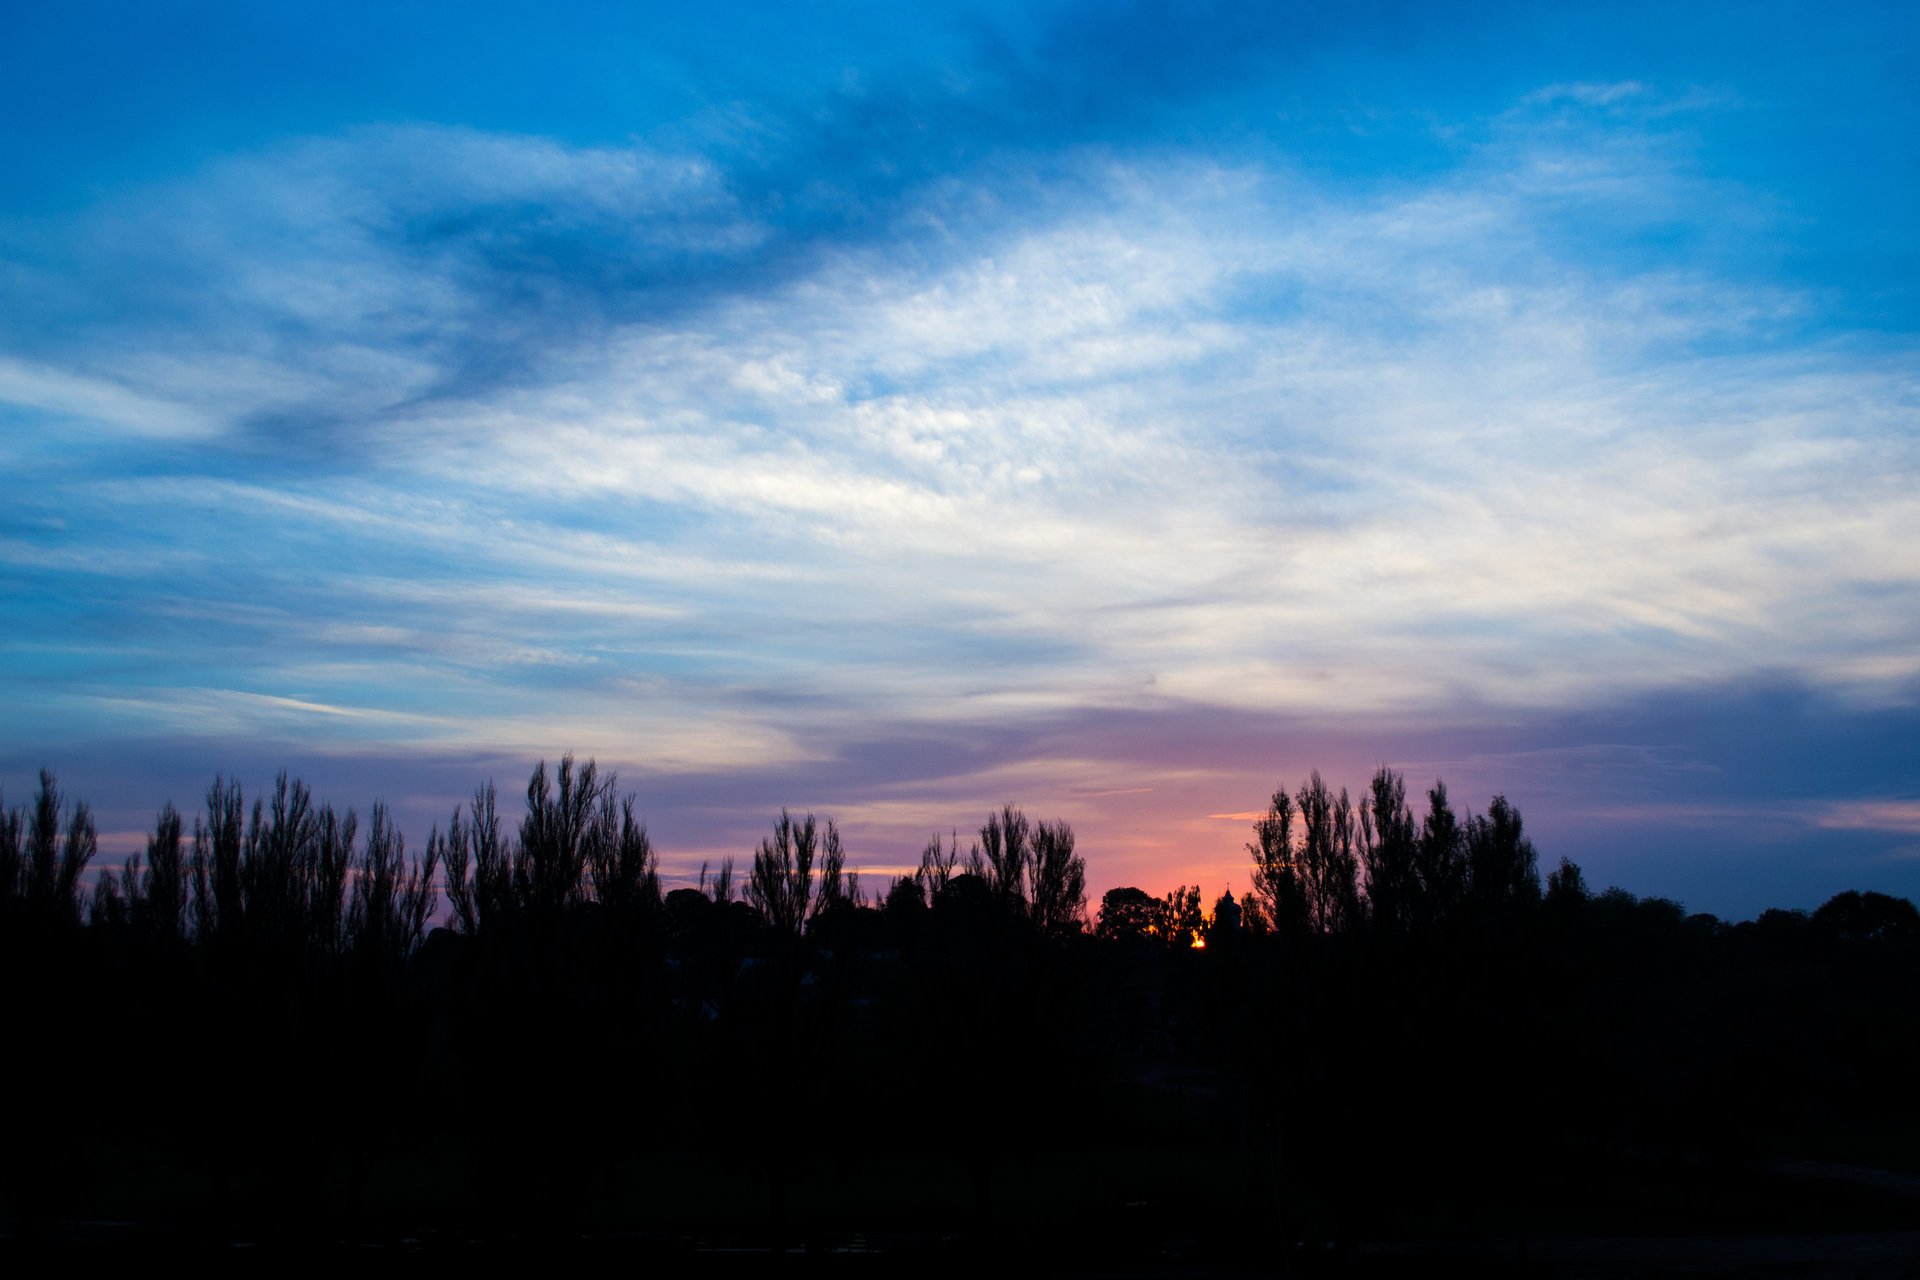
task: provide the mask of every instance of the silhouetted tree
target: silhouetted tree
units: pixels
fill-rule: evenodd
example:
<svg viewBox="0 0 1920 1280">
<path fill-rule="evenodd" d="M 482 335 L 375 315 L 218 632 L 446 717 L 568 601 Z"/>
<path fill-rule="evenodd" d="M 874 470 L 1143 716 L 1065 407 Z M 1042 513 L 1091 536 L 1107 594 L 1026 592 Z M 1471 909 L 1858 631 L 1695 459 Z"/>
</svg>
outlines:
<svg viewBox="0 0 1920 1280">
<path fill-rule="evenodd" d="M 318 827 L 308 787 L 283 772 L 277 775 L 270 803 L 256 800 L 242 850 L 240 880 L 247 932 L 256 940 L 297 948 L 307 943 L 315 930 L 306 893 L 306 872 L 313 862 Z M 338 930 L 337 916 L 324 930 L 330 933 Z"/>
<path fill-rule="evenodd" d="M 137 926 L 144 933 L 177 938 L 182 933 L 184 910 L 184 888 L 181 843 L 182 825 L 179 813 L 168 802 L 156 822 L 156 831 L 147 838 L 146 869 L 143 873 L 140 854 L 130 855 L 117 875 L 107 870 L 97 880 L 91 911 L 91 922 L 111 928 Z M 156 905 L 148 902 L 157 890 L 160 900 Z M 174 906 L 170 916 L 165 907 L 169 898 Z"/>
<path fill-rule="evenodd" d="M 192 859 L 193 911 L 197 936 L 202 942 L 223 943 L 239 939 L 245 932 L 244 897 L 241 875 L 244 838 L 242 793 L 238 784 L 217 776 L 208 793 L 205 825 L 196 817 Z"/>
<path fill-rule="evenodd" d="M 330 804 L 323 804 L 317 812 L 306 866 L 303 873 L 309 941 L 325 955 L 339 954 L 345 947 L 346 912 L 358 826 L 357 814 L 350 808 L 343 814 L 337 814 Z"/>
<path fill-rule="evenodd" d="M 1079 931 L 1085 927 L 1085 860 L 1074 852 L 1074 834 L 1067 823 L 1041 821 L 1033 829 L 1027 862 L 1030 915 L 1037 928 L 1045 935 Z"/>
<path fill-rule="evenodd" d="M 1126 886 L 1108 890 L 1103 896 L 1095 932 L 1096 936 L 1109 941 L 1144 941 L 1159 936 L 1164 915 L 1164 903 L 1136 887 Z"/>
<path fill-rule="evenodd" d="M 104 910 L 112 923 L 126 923 L 144 936 L 176 940 L 185 936 L 188 881 L 188 870 L 183 843 L 183 819 L 170 801 L 163 807 L 146 842 L 144 866 L 139 854 L 128 857 L 119 875 L 103 874 L 97 886 L 94 917 L 98 922 Z"/>
<path fill-rule="evenodd" d="M 281 772 L 269 797 L 256 803 L 243 829 L 243 799 L 238 784 L 218 777 L 208 794 L 205 822 L 196 819 L 192 854 L 183 872 L 176 856 L 177 830 L 150 842 L 149 871 L 156 892 L 184 895 L 189 881 L 196 936 L 203 942 L 229 944 L 243 941 L 295 953 L 309 948 L 331 956 L 343 948 L 344 917 L 357 825 L 355 813 L 337 814 L 329 804 L 315 808 L 307 785 Z M 165 913 L 177 899 L 166 897 L 157 909 Z"/>
<path fill-rule="evenodd" d="M 927 897 L 916 876 L 900 876 L 893 880 L 885 896 L 882 909 L 897 933 L 916 928 L 919 917 L 924 914 L 928 906 Z"/>
<path fill-rule="evenodd" d="M 1549 874 L 1546 885 L 1545 898 L 1547 905 L 1559 911 L 1577 908 L 1587 902 L 1591 896 L 1579 866 L 1563 856 L 1556 870 Z"/>
<path fill-rule="evenodd" d="M 1900 941 L 1920 941 L 1920 912 L 1911 901 L 1876 892 L 1845 891 L 1832 897 L 1812 914 L 1811 921 L 1813 927 L 1843 942 L 1854 943 L 1878 943 Z"/>
<path fill-rule="evenodd" d="M 796 824 L 784 808 L 770 839 L 763 839 L 755 855 L 746 888 L 748 901 L 777 931 L 798 938 L 814 917 L 849 900 L 857 885 L 846 878 L 844 855 L 835 823 L 828 819 L 823 839 L 811 812 Z M 816 858 L 820 863 L 819 886 L 814 886 Z"/>
<path fill-rule="evenodd" d="M 1206 920 L 1201 907 L 1201 892 L 1198 885 L 1190 886 L 1181 885 L 1168 895 L 1161 904 L 1160 919 L 1160 934 L 1162 942 L 1168 948 L 1175 951 L 1191 949 L 1196 942 L 1204 940 Z"/>
<path fill-rule="evenodd" d="M 1293 799 L 1283 786 L 1274 792 L 1267 813 L 1253 824 L 1255 839 L 1246 846 L 1253 863 L 1253 888 L 1264 899 L 1266 915 L 1275 933 L 1285 937 L 1295 937 L 1310 929 L 1307 902 L 1293 839 L 1295 811 Z"/>
<path fill-rule="evenodd" d="M 366 844 L 354 877 L 346 930 L 355 950 L 363 959 L 392 966 L 408 957 L 420 941 L 437 897 L 434 878 L 443 844 L 436 829 L 424 859 L 407 860 L 403 835 L 388 820 L 385 805 L 376 801 L 372 808 Z"/>
<path fill-rule="evenodd" d="M 696 941 L 708 925 L 717 908 L 715 903 L 702 888 L 681 887 L 665 894 L 662 905 L 667 931 L 670 937 L 684 945 Z"/>
<path fill-rule="evenodd" d="M 634 797 L 625 797 L 616 805 L 610 790 L 603 797 L 597 833 L 591 845 L 589 867 L 596 901 L 623 918 L 631 919 L 657 906 L 660 900 L 657 860 L 644 826 L 636 817 Z"/>
<path fill-rule="evenodd" d="M 922 850 L 919 866 L 913 875 L 928 903 L 944 889 L 953 876 L 960 857 L 956 832 L 951 832 L 945 844 L 936 831 Z"/>
<path fill-rule="evenodd" d="M 1024 813 L 1006 804 L 998 814 L 992 814 L 980 830 L 979 850 L 984 862 L 984 877 L 990 889 L 1006 905 L 1022 900 L 1030 851 L 1029 842 L 1031 827 Z"/>
<path fill-rule="evenodd" d="M 544 760 L 536 767 L 527 787 L 527 808 L 513 860 L 513 886 L 516 905 L 541 920 L 551 921 L 582 898 L 592 839 L 599 833 L 596 821 L 603 797 L 611 789 L 612 779 L 601 777 L 593 760 L 576 769 L 572 754 L 566 754 L 553 781 L 549 780 Z"/>
<path fill-rule="evenodd" d="M 1416 848 L 1416 865 L 1420 894 L 1415 916 L 1418 923 L 1429 924 L 1449 917 L 1464 898 L 1467 885 L 1467 866 L 1464 834 L 1449 802 L 1444 782 L 1438 780 L 1428 793 L 1430 809 L 1423 820 Z"/>
<path fill-rule="evenodd" d="M 779 1239 L 819 1228 L 787 1191 L 817 1171 L 866 1188 L 853 1167 L 872 1131 L 833 1123 L 795 1159 L 788 1129 L 731 1102 L 652 1113 L 631 1104 L 650 1095 L 735 1100 L 803 1079 L 876 1105 L 903 1143 L 931 1143 L 975 1188 L 975 1220 L 992 1230 L 995 1188 L 1023 1186 L 1036 1139 L 1031 1107 L 923 1108 L 939 1080 L 1018 1080 L 1051 1097 L 1069 1081 L 1087 1116 L 1045 1139 L 1111 1165 L 1113 1189 L 1148 1204 L 1275 1206 L 1290 1240 L 1411 1229 L 1501 1203 L 1519 1228 L 1540 1217 L 1527 1184 L 1560 1198 L 1548 1221 L 1585 1202 L 1611 1214 L 1626 1178 L 1720 1191 L 1750 1182 L 1743 1158 L 1795 1150 L 1866 1159 L 1916 1129 L 1915 1064 L 1920 1062 L 1920 913 L 1906 900 L 1858 891 L 1737 926 L 1617 889 L 1595 896 L 1563 858 L 1534 919 L 1538 856 L 1506 798 L 1458 819 L 1436 785 L 1418 823 L 1392 770 L 1350 800 L 1313 773 L 1254 824 L 1255 888 L 1203 910 L 1199 888 L 1109 890 L 1090 946 L 1046 942 L 1082 919 L 1085 875 L 1069 827 L 997 809 L 970 853 L 939 837 L 867 912 L 832 825 L 780 816 L 737 903 L 731 859 L 660 902 L 658 859 L 630 796 L 572 759 L 533 771 L 528 822 L 503 838 L 489 784 L 413 857 L 383 804 L 365 829 L 284 774 L 243 811 L 238 784 L 217 778 L 198 821 L 162 808 L 142 852 L 96 880 L 92 930 L 39 926 L 28 901 L 71 923 L 96 839 L 45 776 L 33 805 L 0 812 L 0 951 L 15 974 L 0 1160 L 14 1231 L 119 1206 L 90 1188 L 121 1185 L 120 1169 L 192 1166 L 178 1191 L 228 1206 L 222 1233 L 333 1231 L 362 1197 L 382 1222 L 434 1215 L 401 1199 L 412 1182 L 504 1189 L 481 1209 L 480 1237 L 615 1212 L 627 1163 L 700 1166 L 722 1152 L 767 1170 Z M 442 1147 L 412 1150 L 344 1080 L 378 1063 L 387 1113 L 460 1115 Z M 48 1104 L 50 1080 L 73 1096 L 113 1098 L 112 1063 L 172 1062 L 167 1091 L 81 1111 Z M 582 1097 L 581 1063 L 615 1064 L 618 1078 L 585 1102 L 591 1124 L 569 1123 L 560 1101 Z M 453 928 L 422 940 L 443 866 Z M 1252 945 L 1268 912 L 1282 920 L 1289 946 Z M 530 1210 L 517 1169 L 554 1170 Z M 1794 1191 L 1765 1191 L 1768 1218 Z"/>
<path fill-rule="evenodd" d="M 1522 832 L 1522 818 L 1502 794 L 1494 796 L 1486 815 L 1470 817 L 1465 834 L 1468 896 L 1483 906 L 1538 903 L 1541 891 L 1535 848 Z"/>
<path fill-rule="evenodd" d="M 1295 795 L 1300 817 L 1301 841 L 1296 856 L 1296 874 L 1309 928 L 1321 934 L 1345 931 L 1357 924 L 1360 914 L 1354 811 L 1345 788 L 1334 797 L 1316 769 Z"/>
<path fill-rule="evenodd" d="M 117 876 L 110 868 L 101 873 L 96 883 L 88 914 L 89 923 L 94 927 L 117 930 L 128 927 L 131 922 L 131 896 L 128 890 L 129 885 L 137 886 L 139 874 L 138 855 L 132 855 L 126 861 L 121 872 Z"/>
<path fill-rule="evenodd" d="M 515 906 L 513 855 L 502 839 L 494 786 L 491 780 L 475 790 L 468 817 L 463 820 L 459 805 L 454 810 L 440 852 L 454 925 L 462 933 L 472 937 L 490 922 L 499 922 L 511 914 Z"/>
<path fill-rule="evenodd" d="M 709 865 L 703 859 L 697 884 L 701 893 L 710 897 L 714 904 L 724 906 L 733 901 L 734 885 L 734 859 L 730 855 L 721 861 L 721 865 L 709 878 Z"/>
<path fill-rule="evenodd" d="M 9 809 L 4 806 L 4 797 L 0 794 L 0 919 L 12 911 L 24 890 L 26 862 L 24 844 L 25 822 L 23 813 L 17 808 Z"/>
<path fill-rule="evenodd" d="M 466 815 L 456 806 L 444 837 L 435 832 L 428 852 L 445 867 L 446 890 L 455 929 L 470 936 L 515 916 L 538 920 L 546 930 L 566 911 L 590 899 L 625 920 L 660 905 L 657 857 L 631 797 L 615 798 L 615 777 L 601 774 L 592 759 L 579 766 L 568 753 L 550 778 L 544 759 L 535 767 L 527 786 L 527 811 L 514 844 L 503 841 L 494 786 L 490 781 L 476 790 Z"/>
<path fill-rule="evenodd" d="M 470 936 L 478 931 L 478 913 L 472 879 L 472 848 L 470 836 L 462 819 L 461 806 L 456 804 L 451 815 L 447 832 L 439 838 L 438 850 L 453 929 Z"/>
<path fill-rule="evenodd" d="M 1261 897 L 1252 890 L 1240 897 L 1241 927 L 1249 937 L 1262 938 L 1269 936 L 1274 932 L 1270 917 Z"/>
<path fill-rule="evenodd" d="M 1382 765 L 1371 780 L 1369 792 L 1360 809 L 1361 844 L 1369 918 L 1376 927 L 1389 933 L 1406 931 L 1412 921 L 1412 912 L 1420 891 L 1417 869 L 1417 840 L 1414 818 L 1406 802 L 1404 778 Z"/>
<path fill-rule="evenodd" d="M 26 816 L 24 848 L 20 842 L 20 817 L 14 814 L 0 837 L 0 861 L 14 866 L 13 898 L 27 915 L 47 923 L 77 923 L 81 916 L 79 886 L 86 868 L 97 852 L 97 837 L 91 813 L 84 801 L 64 806 L 52 772 L 42 768 L 32 808 Z"/>
</svg>

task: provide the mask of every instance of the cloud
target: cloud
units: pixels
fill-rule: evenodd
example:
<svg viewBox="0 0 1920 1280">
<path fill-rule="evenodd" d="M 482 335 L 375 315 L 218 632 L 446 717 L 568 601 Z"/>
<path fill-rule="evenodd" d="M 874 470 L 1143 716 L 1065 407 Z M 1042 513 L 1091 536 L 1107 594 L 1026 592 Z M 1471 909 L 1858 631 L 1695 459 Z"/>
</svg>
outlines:
<svg viewBox="0 0 1920 1280">
<path fill-rule="evenodd" d="M 84 697 L 137 698 L 122 686 L 231 690 L 231 696 L 174 696 L 152 714 L 211 735 L 326 736 L 427 750 L 546 749 L 562 724 L 572 743 L 673 773 L 851 759 L 866 734 L 1192 709 L 1425 724 L 1556 713 L 1691 684 L 1783 679 L 1874 701 L 1912 697 L 1920 576 L 1911 352 L 1817 329 L 1817 297 L 1566 238 L 1565 222 L 1717 217 L 1723 194 L 1640 148 L 1612 150 L 1517 130 L 1426 181 L 1356 193 L 1266 158 L 1081 147 L 898 183 L 865 233 L 822 234 L 807 214 L 776 218 L 742 169 L 696 154 L 409 126 L 281 145 L 104 205 L 47 238 L 68 300 L 0 371 L 64 456 L 31 451 L 0 565 L 20 597 L 67 600 L 29 612 L 14 635 L 21 732 L 57 724 Z M 295 714 L 307 705 L 392 709 L 393 722 Z M 1087 766 L 1072 785 L 1131 791 Z"/>
<path fill-rule="evenodd" d="M 1528 104 L 1551 104 L 1568 101 L 1584 105 L 1604 107 L 1644 97 L 1647 92 L 1646 86 L 1637 81 L 1619 81 L 1615 82 L 1574 82 L 1553 84 L 1534 91 L 1526 96 L 1524 102 Z"/>
<path fill-rule="evenodd" d="M 377 425 L 398 407 L 437 397 L 468 395 L 538 371 L 557 344 L 590 339 L 608 321 L 664 316 L 683 303 L 683 287 L 749 257 L 765 233 L 740 213 L 709 161 L 637 148 L 577 148 L 542 139 L 413 125 L 359 130 L 339 138 L 297 141 L 214 163 L 188 180 L 119 195 L 79 217 L 50 225 L 16 224 L 2 242 L 43 263 L 34 315 L 17 314 L 5 337 L 25 349 L 57 353 L 80 367 L 70 375 L 161 406 L 157 416 L 205 415 L 252 436 L 257 446 L 295 450 L 308 464 L 331 438 L 363 444 L 382 438 Z"/>
<path fill-rule="evenodd" d="M 1860 830 L 1920 834 L 1920 801 L 1890 798 L 1875 799 L 1864 798 L 1830 804 L 1814 819 L 1820 827 L 1835 830 Z"/>
<path fill-rule="evenodd" d="M 72 424 L 95 424 L 141 436 L 193 439 L 217 435 L 217 421 L 191 408 L 144 396 L 113 381 L 0 357 L 0 405 L 57 414 Z M 25 442 L 15 440 L 12 448 L 23 449 Z"/>
</svg>

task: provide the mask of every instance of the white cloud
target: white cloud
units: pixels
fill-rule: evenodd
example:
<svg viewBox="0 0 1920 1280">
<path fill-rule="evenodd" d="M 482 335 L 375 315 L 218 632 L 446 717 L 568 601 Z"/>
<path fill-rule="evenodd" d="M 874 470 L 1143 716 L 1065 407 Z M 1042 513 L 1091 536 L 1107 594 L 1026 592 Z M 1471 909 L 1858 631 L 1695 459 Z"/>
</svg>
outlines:
<svg viewBox="0 0 1920 1280">
<path fill-rule="evenodd" d="M 1524 101 L 1530 104 L 1550 104 L 1567 101 L 1593 106 L 1604 106 L 1644 97 L 1648 91 L 1643 84 L 1631 80 L 1612 82 L 1570 82 L 1551 85 L 1528 94 Z"/>
<path fill-rule="evenodd" d="M 537 376 L 459 396 L 416 398 L 450 374 L 425 332 L 485 315 L 484 236 L 424 250 L 401 234 L 421 219 L 534 202 L 561 228 L 633 217 L 661 259 L 736 249 L 766 234 L 732 208 L 721 176 L 694 161 L 475 135 L 397 132 L 302 148 L 242 165 L 175 203 L 206 212 L 218 238 L 220 193 L 260 186 L 244 216 L 275 228 L 258 255 L 199 247 L 236 267 L 222 288 L 277 326 L 318 328 L 319 351 L 156 333 L 105 392 L 91 373 L 34 372 L 37 403 L 91 396 L 117 422 L 162 393 L 187 422 L 236 421 L 332 394 L 373 460 L 289 483 L 209 475 L 133 482 L 110 491 L 137 504 L 228 513 L 270 577 L 283 539 L 319 535 L 361 559 L 404 558 L 390 575 L 305 561 L 327 618 L 306 640 L 287 622 L 253 621 L 291 647 L 289 668 L 309 642 L 374 654 L 353 678 L 369 698 L 408 665 L 467 664 L 463 681 L 417 685 L 442 732 L 465 741 L 535 742 L 538 715 L 562 712 L 591 740 L 662 734 L 661 767 L 830 753 L 832 743 L 769 730 L 768 690 L 805 698 L 816 724 L 992 719 L 1177 701 L 1303 713 L 1563 705 L 1670 685 L 1780 673 L 1887 697 L 1913 678 L 1920 535 L 1911 353 L 1868 354 L 1837 341 L 1784 348 L 1770 335 L 1813 305 L 1788 292 L 1549 248 L 1566 204 L 1696 199 L 1629 155 L 1520 149 L 1417 190 L 1346 197 L 1288 175 L 1162 159 L 1090 167 L 1036 211 L 925 255 L 841 245 L 782 282 L 709 294 L 670 315 L 602 319 L 537 355 Z M 1608 106 L 1638 93 L 1632 86 L 1559 86 L 1549 97 Z M 476 672 L 528 665 L 556 673 L 536 696 Z M 640 691 L 667 695 L 668 732 Z"/>
<path fill-rule="evenodd" d="M 193 439 L 212 437 L 218 433 L 218 421 L 191 405 L 142 394 L 110 380 L 0 356 L 0 404 L 40 410 L 142 437 Z M 24 443 L 15 439 L 10 448 L 20 449 Z"/>
<path fill-rule="evenodd" d="M 1815 819 L 1817 825 L 1828 828 L 1847 830 L 1887 831 L 1920 834 L 1920 800 L 1879 798 L 1829 804 Z"/>
</svg>

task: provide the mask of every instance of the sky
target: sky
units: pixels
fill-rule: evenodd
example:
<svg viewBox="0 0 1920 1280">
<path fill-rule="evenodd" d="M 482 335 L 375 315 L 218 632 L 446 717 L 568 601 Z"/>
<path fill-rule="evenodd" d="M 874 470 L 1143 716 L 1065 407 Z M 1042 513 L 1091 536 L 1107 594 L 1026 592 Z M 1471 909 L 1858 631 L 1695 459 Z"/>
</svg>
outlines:
<svg viewBox="0 0 1920 1280">
<path fill-rule="evenodd" d="M 1358 791 L 1382 764 L 1475 810 L 1506 794 L 1550 866 L 1736 919 L 1860 887 L 1920 898 L 1920 20 L 1911 4 L 790 5 L 0 4 L 0 801 L 24 804 L 44 766 L 97 813 L 106 863 L 133 851 L 164 800 L 191 811 L 220 772 L 257 794 L 284 768 L 340 807 L 385 801 L 416 845 L 484 780 L 515 797 L 536 760 L 591 756 L 639 799 L 671 885 L 752 848 L 784 807 L 834 818 L 870 884 L 913 863 L 930 832 L 970 833 L 1002 802 L 1074 826 L 1091 887 L 1245 889 L 1250 821 L 1312 770 Z"/>
</svg>

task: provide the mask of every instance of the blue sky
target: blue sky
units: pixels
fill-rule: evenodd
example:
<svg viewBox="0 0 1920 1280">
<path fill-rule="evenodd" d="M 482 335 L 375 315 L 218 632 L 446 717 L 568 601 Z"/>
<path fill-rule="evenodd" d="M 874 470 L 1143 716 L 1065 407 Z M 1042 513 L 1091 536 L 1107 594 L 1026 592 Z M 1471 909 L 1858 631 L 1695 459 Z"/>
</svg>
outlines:
<svg viewBox="0 0 1920 1280">
<path fill-rule="evenodd" d="M 971 827 L 1003 799 L 1074 822 L 1095 884 L 1242 886 L 1247 815 L 1313 767 L 1354 786 L 1384 761 L 1478 806 L 1499 790 L 1519 804 L 1547 857 L 1580 860 L 1591 878 L 1735 916 L 1860 886 L 1920 896 L 1920 342 L 1919 23 L 1908 6 L 979 6 L 576 6 L 537 18 L 510 6 L 73 6 L 0 7 L 0 588 L 0 785 L 19 804 L 43 762 L 95 805 L 118 852 L 166 797 L 190 805 L 218 769 L 258 787 L 287 766 L 341 804 L 387 799 L 416 838 L 486 775 L 511 793 L 536 757 L 591 753 L 640 794 L 670 873 L 749 848 L 782 805 L 834 815 L 870 870 L 911 862 L 929 830 Z"/>
</svg>

